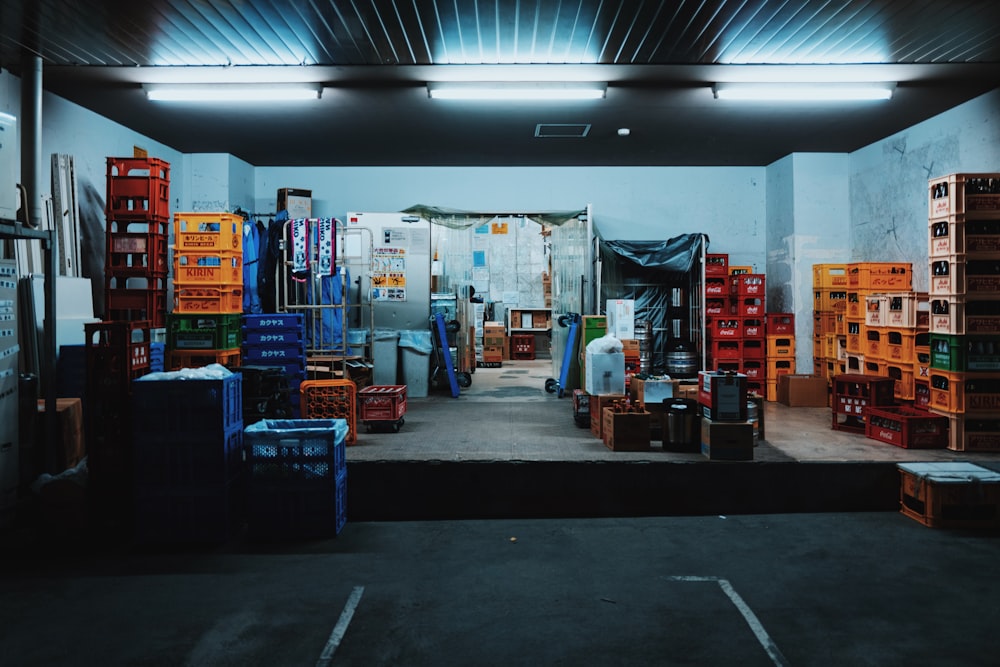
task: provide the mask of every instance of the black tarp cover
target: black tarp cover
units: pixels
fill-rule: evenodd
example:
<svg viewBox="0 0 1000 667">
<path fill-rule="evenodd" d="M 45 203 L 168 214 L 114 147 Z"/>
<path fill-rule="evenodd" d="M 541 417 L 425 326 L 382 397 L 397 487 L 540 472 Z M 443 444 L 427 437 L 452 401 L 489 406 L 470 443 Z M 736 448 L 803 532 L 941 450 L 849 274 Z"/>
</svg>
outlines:
<svg viewBox="0 0 1000 667">
<path fill-rule="evenodd" d="M 671 319 L 682 315 L 686 308 L 671 305 L 671 290 L 677 286 L 687 292 L 691 285 L 691 272 L 699 263 L 702 238 L 708 245 L 708 237 L 702 234 L 695 233 L 681 235 L 665 241 L 600 241 L 599 248 L 602 270 L 600 304 L 609 299 L 633 299 L 636 321 L 649 321 L 651 331 L 650 372 L 660 375 L 666 371 L 667 352 L 676 341 L 671 334 Z"/>
</svg>

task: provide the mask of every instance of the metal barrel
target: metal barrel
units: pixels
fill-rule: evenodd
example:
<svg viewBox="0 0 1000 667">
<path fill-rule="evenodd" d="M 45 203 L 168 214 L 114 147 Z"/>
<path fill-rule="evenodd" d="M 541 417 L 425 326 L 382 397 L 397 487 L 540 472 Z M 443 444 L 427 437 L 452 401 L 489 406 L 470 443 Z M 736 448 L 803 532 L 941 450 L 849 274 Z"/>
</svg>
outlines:
<svg viewBox="0 0 1000 667">
<path fill-rule="evenodd" d="M 699 366 L 699 359 L 696 351 L 691 343 L 682 341 L 678 342 L 674 341 L 668 347 L 666 366 L 667 372 L 671 377 L 682 378 L 690 378 L 697 377 Z"/>
<path fill-rule="evenodd" d="M 652 363 L 652 346 L 653 348 L 652 326 L 651 322 L 647 320 L 636 320 L 634 324 L 634 334 L 639 343 L 639 363 L 640 372 L 647 374 L 651 373 Z"/>
</svg>

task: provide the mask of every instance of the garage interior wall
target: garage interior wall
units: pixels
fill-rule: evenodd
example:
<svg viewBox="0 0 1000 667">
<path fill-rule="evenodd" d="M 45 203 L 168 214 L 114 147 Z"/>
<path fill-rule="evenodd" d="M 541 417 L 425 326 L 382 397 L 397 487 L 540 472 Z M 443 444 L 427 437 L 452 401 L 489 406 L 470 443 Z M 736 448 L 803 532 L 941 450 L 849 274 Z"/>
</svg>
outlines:
<svg viewBox="0 0 1000 667">
<path fill-rule="evenodd" d="M 780 228 L 784 214 L 768 208 L 767 182 L 774 170 L 786 169 L 782 160 L 766 167 L 549 167 L 543 168 L 427 167 L 302 168 L 230 166 L 226 191 L 246 196 L 245 182 L 253 175 L 254 210 L 272 211 L 277 188 L 298 187 L 314 190 L 314 215 L 341 217 L 349 210 L 399 210 L 419 202 L 465 209 L 559 210 L 592 204 L 594 224 L 604 238 L 632 239 L 669 238 L 680 233 L 703 232 L 713 241 L 709 252 L 728 252 L 732 263 L 767 269 L 769 248 L 767 237 L 771 221 Z M 997 171 L 1000 152 L 1000 88 L 847 156 L 848 187 L 845 220 L 849 245 L 847 255 L 824 257 L 824 261 L 910 261 L 918 268 L 926 262 L 926 179 L 958 171 Z M 58 152 L 74 156 L 83 225 L 102 224 L 107 155 L 130 155 L 136 145 L 171 164 L 171 208 L 178 211 L 193 201 L 185 190 L 195 184 L 185 172 L 185 155 L 60 98 L 45 93 L 43 100 L 43 157 Z M 0 73 L 0 110 L 17 115 L 20 107 L 20 79 L 5 71 Z M 810 220 L 795 220 L 793 234 L 813 233 L 815 228 Z M 916 270 L 914 289 L 927 290 L 925 271 Z M 823 182 L 823 166 L 809 174 L 809 180 Z M 43 160 L 42 183 L 49 183 L 48 159 Z M 795 258 L 800 265 L 811 260 Z"/>
</svg>

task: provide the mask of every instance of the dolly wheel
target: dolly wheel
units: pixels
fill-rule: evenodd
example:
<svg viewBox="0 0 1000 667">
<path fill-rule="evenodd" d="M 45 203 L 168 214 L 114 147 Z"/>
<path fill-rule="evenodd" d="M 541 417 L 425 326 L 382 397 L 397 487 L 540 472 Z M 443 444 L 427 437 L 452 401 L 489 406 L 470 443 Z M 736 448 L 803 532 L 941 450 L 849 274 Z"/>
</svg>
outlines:
<svg viewBox="0 0 1000 667">
<path fill-rule="evenodd" d="M 553 393 L 557 390 L 558 386 L 558 381 L 554 379 L 550 378 L 545 381 L 545 391 L 548 393 Z"/>
<path fill-rule="evenodd" d="M 456 375 L 456 380 L 459 386 L 463 388 L 467 388 L 471 386 L 472 382 L 471 375 L 467 372 L 461 372 Z"/>
</svg>

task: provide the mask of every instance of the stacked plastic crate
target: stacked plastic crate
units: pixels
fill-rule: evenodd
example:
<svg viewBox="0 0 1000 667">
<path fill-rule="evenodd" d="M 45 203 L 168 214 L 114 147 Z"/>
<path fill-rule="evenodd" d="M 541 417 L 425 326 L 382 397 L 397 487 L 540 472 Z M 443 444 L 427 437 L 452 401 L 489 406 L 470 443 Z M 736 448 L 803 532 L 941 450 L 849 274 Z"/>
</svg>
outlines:
<svg viewBox="0 0 1000 667">
<path fill-rule="evenodd" d="M 881 309 L 874 315 L 876 305 L 881 303 L 885 292 L 908 293 L 912 291 L 912 265 L 908 263 L 876 262 L 846 263 L 847 276 L 846 339 L 846 373 L 888 377 L 887 346 L 883 344 L 888 337 Z"/>
<path fill-rule="evenodd" d="M 107 157 L 105 286 L 104 321 L 147 321 L 152 328 L 164 327 L 167 308 L 168 249 L 169 201 L 169 163 L 153 158 L 127 158 Z"/>
<path fill-rule="evenodd" d="M 150 371 L 149 321 L 113 321 L 85 323 L 85 400 L 84 423 L 88 462 L 88 491 L 94 511 L 94 523 L 103 528 L 122 529 L 131 525 L 134 488 L 131 429 L 132 420 L 131 397 L 133 381 Z"/>
<path fill-rule="evenodd" d="M 960 451 L 1000 451 L 1000 285 L 1000 173 L 963 173 L 929 180 L 930 361 L 929 376 L 929 408 L 949 419 L 949 449 Z"/>
<path fill-rule="evenodd" d="M 813 320 L 813 374 L 825 377 L 829 382 L 835 376 L 846 372 L 847 352 L 846 344 L 848 323 L 847 314 L 848 285 L 847 284 L 847 264 L 813 264 L 813 291 L 814 297 Z"/>
<path fill-rule="evenodd" d="M 242 318 L 242 355 L 243 363 L 248 366 L 273 367 L 282 369 L 286 380 L 287 398 L 292 417 L 298 418 L 301 414 L 301 384 L 306 378 L 306 363 L 307 365 L 304 313 L 276 313 L 272 314 L 245 314 Z"/>
<path fill-rule="evenodd" d="M 216 363 L 232 368 L 240 366 L 240 343 L 242 304 L 242 217 L 236 214 L 220 213 L 175 213 L 174 218 L 174 252 L 173 267 L 174 307 L 168 318 L 167 369 L 194 368 Z"/>
<path fill-rule="evenodd" d="M 217 543 L 226 541 L 240 527 L 244 514 L 245 481 L 243 472 L 242 374 L 194 369 L 184 371 L 184 377 L 148 375 L 132 384 L 132 431 L 135 484 L 135 536 L 140 543 Z"/>
<path fill-rule="evenodd" d="M 769 378 L 766 354 L 765 301 L 765 275 L 750 273 L 751 267 L 729 266 L 727 254 L 706 255 L 706 279 L 705 308 L 709 369 L 739 372 L 747 376 L 747 393 L 765 396 Z"/>
<path fill-rule="evenodd" d="M 914 402 L 916 397 L 916 379 L 922 372 L 925 379 L 927 360 L 923 350 L 928 344 L 929 315 L 927 294 L 914 292 L 874 292 L 865 296 L 865 373 L 891 378 L 895 381 L 894 396 L 900 402 Z M 924 358 L 921 362 L 917 357 L 918 348 Z"/>
</svg>

